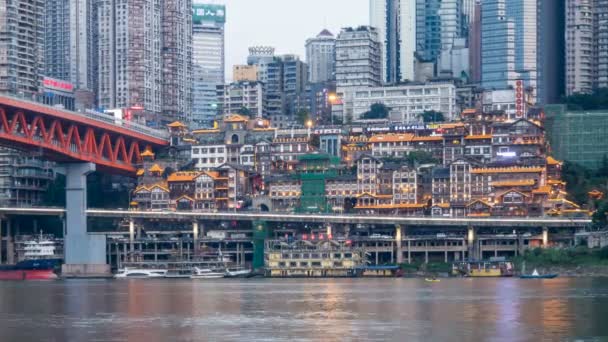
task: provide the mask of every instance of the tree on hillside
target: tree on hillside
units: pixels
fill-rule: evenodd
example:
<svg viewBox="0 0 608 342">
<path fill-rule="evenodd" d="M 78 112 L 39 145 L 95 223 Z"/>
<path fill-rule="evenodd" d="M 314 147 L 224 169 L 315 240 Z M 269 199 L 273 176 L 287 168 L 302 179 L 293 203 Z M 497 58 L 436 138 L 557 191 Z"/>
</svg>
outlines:
<svg viewBox="0 0 608 342">
<path fill-rule="evenodd" d="M 310 118 L 310 114 L 307 110 L 303 109 L 302 109 L 297 112 L 296 117 L 297 122 L 301 124 L 302 125 L 306 125 L 307 122 Z"/>
<path fill-rule="evenodd" d="M 418 116 L 422 117 L 424 123 L 437 122 L 444 122 L 445 118 L 442 112 L 437 111 L 433 110 L 428 110 L 430 111 L 425 111 L 421 114 Z"/>
<path fill-rule="evenodd" d="M 239 108 L 236 113 L 240 115 L 245 115 L 243 116 L 251 117 L 251 112 L 249 108 L 243 106 L 244 107 Z"/>
<path fill-rule="evenodd" d="M 570 96 L 564 97 L 563 102 L 567 105 L 570 110 L 591 110 L 608 109 L 608 88 L 601 88 L 596 90 L 593 94 L 586 94 L 576 93 Z"/>
<path fill-rule="evenodd" d="M 385 105 L 382 103 L 375 103 L 371 105 L 370 110 L 364 113 L 361 117 L 363 119 L 384 119 L 388 117 L 389 116 L 390 108 Z"/>
</svg>

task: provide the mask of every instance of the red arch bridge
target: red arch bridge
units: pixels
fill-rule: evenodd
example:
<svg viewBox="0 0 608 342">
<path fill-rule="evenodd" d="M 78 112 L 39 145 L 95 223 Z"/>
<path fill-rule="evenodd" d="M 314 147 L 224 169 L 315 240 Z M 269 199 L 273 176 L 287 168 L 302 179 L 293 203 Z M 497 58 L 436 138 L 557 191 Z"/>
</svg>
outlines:
<svg viewBox="0 0 608 342">
<path fill-rule="evenodd" d="M 58 162 L 58 171 L 66 174 L 66 223 L 64 272 L 69 275 L 108 274 L 109 269 L 105 262 L 105 239 L 86 234 L 86 175 L 96 169 L 115 174 L 135 175 L 137 165 L 141 163 L 141 153 L 146 149 L 154 150 L 169 145 L 167 132 L 158 131 L 141 125 L 96 112 L 77 113 L 10 96 L 0 96 L 0 144 L 6 146 L 23 150 L 40 152 L 43 158 Z"/>
</svg>

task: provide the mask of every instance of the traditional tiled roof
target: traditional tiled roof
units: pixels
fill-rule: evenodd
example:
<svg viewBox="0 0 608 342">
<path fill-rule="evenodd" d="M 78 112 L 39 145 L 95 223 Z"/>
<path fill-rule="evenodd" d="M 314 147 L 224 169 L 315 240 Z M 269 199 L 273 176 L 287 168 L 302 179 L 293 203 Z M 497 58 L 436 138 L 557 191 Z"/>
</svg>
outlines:
<svg viewBox="0 0 608 342">
<path fill-rule="evenodd" d="M 477 113 L 477 110 L 474 108 L 466 108 L 468 109 L 464 109 L 461 114 L 464 115 L 473 115 Z"/>
<path fill-rule="evenodd" d="M 159 183 L 152 185 L 147 188 L 151 191 L 156 188 L 160 189 L 166 192 L 169 192 L 169 190 L 165 183 Z"/>
<path fill-rule="evenodd" d="M 224 121 L 224 122 L 229 123 L 244 122 L 248 122 L 250 120 L 246 117 L 238 114 L 231 114 L 225 118 Z"/>
<path fill-rule="evenodd" d="M 565 185 L 566 183 L 564 181 L 560 180 L 549 179 L 548 181 L 547 179 L 547 184 L 552 185 Z"/>
<path fill-rule="evenodd" d="M 189 182 L 194 180 L 199 174 L 199 172 L 196 172 L 189 171 L 185 172 L 176 172 L 170 175 L 167 179 L 168 182 Z"/>
<path fill-rule="evenodd" d="M 180 196 L 180 197 L 175 200 L 177 201 L 181 201 L 179 200 L 185 199 L 191 202 L 194 202 L 195 200 L 189 196 L 185 195 L 184 195 Z"/>
<path fill-rule="evenodd" d="M 433 205 L 434 206 L 446 209 L 451 207 L 450 203 L 438 203 Z"/>
<path fill-rule="evenodd" d="M 151 172 L 161 172 L 161 173 L 165 170 L 158 165 L 159 164 L 155 164 L 148 170 Z"/>
<path fill-rule="evenodd" d="M 555 202 L 567 205 L 569 205 L 575 208 L 579 208 L 581 207 L 577 204 L 564 198 L 557 198 L 555 199 L 549 199 L 550 202 Z"/>
<path fill-rule="evenodd" d="M 550 156 L 549 155 L 546 159 L 547 164 L 550 165 L 560 165 L 564 164 L 562 162 L 557 160 Z"/>
<path fill-rule="evenodd" d="M 136 173 L 137 176 L 139 177 L 144 175 L 145 174 L 145 170 L 143 169 L 138 169 Z"/>
<path fill-rule="evenodd" d="M 469 207 L 476 203 L 480 203 L 488 207 L 492 207 L 493 205 L 482 200 L 477 200 L 479 199 L 475 200 L 474 200 L 470 202 L 467 206 Z"/>
<path fill-rule="evenodd" d="M 184 124 L 178 121 L 176 121 L 167 125 L 168 127 L 173 128 L 185 128 L 188 127 Z"/>
<path fill-rule="evenodd" d="M 366 197 L 383 198 L 392 198 L 392 195 L 379 195 L 377 194 L 375 195 L 368 192 L 364 192 L 364 193 L 359 194 L 355 197 L 359 198 L 362 197 Z"/>
<path fill-rule="evenodd" d="M 531 196 L 521 191 L 519 191 L 515 189 L 509 189 L 499 194 L 497 197 L 502 197 L 511 192 L 515 192 L 520 194 L 524 196 L 525 197 L 529 197 Z"/>
<path fill-rule="evenodd" d="M 524 179 L 520 180 L 515 180 L 495 181 L 490 183 L 492 186 L 497 187 L 509 187 L 528 186 L 532 186 L 536 184 L 536 181 L 533 179 Z"/>
<path fill-rule="evenodd" d="M 192 133 L 195 134 L 205 134 L 214 133 L 218 133 L 221 131 L 218 129 L 200 129 L 198 130 L 193 130 Z"/>
<path fill-rule="evenodd" d="M 486 134 L 484 135 L 469 135 L 465 137 L 465 140 L 479 140 L 488 139 L 492 139 L 492 135 L 490 134 Z"/>
<path fill-rule="evenodd" d="M 369 140 L 370 143 L 393 142 L 409 142 L 413 140 L 414 136 L 415 135 L 408 133 L 404 133 L 406 134 L 386 134 L 376 135 L 372 136 Z"/>
<path fill-rule="evenodd" d="M 381 204 L 377 205 L 361 206 L 355 206 L 355 209 L 421 209 L 425 207 L 425 204 L 408 204 L 402 203 L 404 204 Z"/>
<path fill-rule="evenodd" d="M 412 138 L 412 141 L 417 142 L 422 142 L 439 141 L 443 141 L 443 137 L 441 136 L 420 136 Z"/>
<path fill-rule="evenodd" d="M 147 149 L 139 155 L 142 157 L 154 157 L 155 155 L 151 150 Z"/>
<path fill-rule="evenodd" d="M 539 173 L 544 171 L 544 168 L 540 167 L 506 167 L 504 168 L 484 168 L 472 169 L 471 172 L 473 174 L 482 174 L 489 173 L 487 174 L 500 173 Z"/>
<path fill-rule="evenodd" d="M 551 191 L 551 186 L 549 185 L 543 185 L 545 186 L 541 186 L 538 188 L 533 190 L 532 193 L 535 194 L 549 194 Z"/>
</svg>

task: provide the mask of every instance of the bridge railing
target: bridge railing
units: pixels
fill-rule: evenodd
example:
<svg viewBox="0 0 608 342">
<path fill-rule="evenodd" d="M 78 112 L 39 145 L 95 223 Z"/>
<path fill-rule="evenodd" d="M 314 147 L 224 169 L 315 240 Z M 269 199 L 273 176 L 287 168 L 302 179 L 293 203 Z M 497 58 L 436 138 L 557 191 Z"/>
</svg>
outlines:
<svg viewBox="0 0 608 342">
<path fill-rule="evenodd" d="M 63 112 L 69 115 L 77 115 L 86 117 L 93 120 L 128 129 L 142 134 L 161 139 L 169 139 L 169 132 L 157 130 L 134 122 L 120 119 L 108 114 L 103 113 L 91 110 L 87 110 L 84 112 L 79 112 L 68 110 L 64 108 L 49 106 L 43 103 L 34 101 L 31 99 L 24 97 L 2 94 L 1 96 L 24 102 L 29 104 L 47 107 L 57 111 Z"/>
</svg>

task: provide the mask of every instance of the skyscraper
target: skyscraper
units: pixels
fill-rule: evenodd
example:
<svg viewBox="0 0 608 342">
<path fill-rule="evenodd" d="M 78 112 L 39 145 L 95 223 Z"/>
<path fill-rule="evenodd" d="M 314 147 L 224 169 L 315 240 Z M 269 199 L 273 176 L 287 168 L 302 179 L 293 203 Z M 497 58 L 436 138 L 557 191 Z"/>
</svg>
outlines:
<svg viewBox="0 0 608 342">
<path fill-rule="evenodd" d="M 162 67 L 162 90 L 161 95 L 162 103 L 161 122 L 166 123 L 177 120 L 190 124 L 193 120 L 192 115 L 192 45 L 193 33 L 192 20 L 193 16 L 192 9 L 192 0 L 163 0 L 162 5 L 161 29 L 162 45 L 161 49 Z"/>
<path fill-rule="evenodd" d="M 308 81 L 311 83 L 317 83 L 330 81 L 335 78 L 335 38 L 332 33 L 327 30 L 322 30 L 315 38 L 311 38 L 306 41 L 306 62 L 309 68 L 309 74 Z"/>
<path fill-rule="evenodd" d="M 225 48 L 224 27 L 226 20 L 226 8 L 222 5 L 197 4 L 193 4 L 193 104 L 193 119 L 195 127 L 211 127 L 218 110 L 217 87 L 224 84 L 225 74 Z"/>
<path fill-rule="evenodd" d="M 463 15 L 462 0 L 416 0 L 416 19 L 417 23 L 416 34 L 416 50 L 419 56 L 425 60 L 435 61 L 442 52 L 451 50 L 454 44 L 455 39 L 461 38 L 464 32 L 463 27 L 464 20 Z"/>
<path fill-rule="evenodd" d="M 160 126 L 174 120 L 189 122 L 191 118 L 191 70 L 190 66 L 192 32 L 190 24 L 192 13 L 192 1 L 167 0 L 160 4 L 158 0 L 110 0 L 98 2 L 98 28 L 99 61 L 98 76 L 98 102 L 102 108 L 117 108 L 142 107 L 147 123 L 152 126 Z"/>
<path fill-rule="evenodd" d="M 597 66 L 596 71 L 597 77 L 594 83 L 596 89 L 599 88 L 608 88 L 608 0 L 595 0 L 594 7 L 594 29 L 595 27 L 594 36 L 595 34 L 594 41 L 595 46 L 594 55 L 594 61 Z"/>
<path fill-rule="evenodd" d="M 416 24 L 416 0 L 370 0 L 370 25 L 376 29 L 378 34 L 381 45 L 381 78 L 384 83 L 395 83 L 407 80 L 415 80 L 414 71 L 417 29 Z"/>
<path fill-rule="evenodd" d="M 566 28 L 565 37 L 566 47 L 565 51 L 566 59 L 566 91 L 567 95 L 571 95 L 575 93 L 591 93 L 593 90 L 593 75 L 594 25 L 594 21 L 593 17 L 594 13 L 594 0 L 566 0 Z"/>
<path fill-rule="evenodd" d="M 162 103 L 161 16 L 162 9 L 151 0 L 127 0 L 126 2 L 115 0 L 99 2 L 99 36 L 98 40 L 99 48 L 98 102 L 100 107 L 108 109 L 113 108 L 126 108 L 134 106 L 142 107 L 147 123 L 153 126 L 161 126 L 160 115 L 163 107 Z"/>
<path fill-rule="evenodd" d="M 516 81 L 520 79 L 524 81 L 526 87 L 537 88 L 537 29 L 538 25 L 537 18 L 537 2 L 528 0 L 483 0 L 482 5 L 481 18 L 482 26 L 481 49 L 482 87 L 489 89 L 504 89 L 510 86 L 514 86 Z"/>
<path fill-rule="evenodd" d="M 45 2 L 41 0 L 0 0 L 0 38 L 0 85 L 0 93 L 10 93 L 28 97 L 33 97 L 38 93 L 44 68 L 44 24 Z"/>
<path fill-rule="evenodd" d="M 97 18 L 97 6 L 93 0 L 48 0 L 44 3 L 46 7 L 45 24 L 45 76 L 63 80 L 71 82 L 76 90 L 77 105 L 78 109 L 92 108 L 95 98 L 94 92 L 97 88 Z"/>
</svg>

